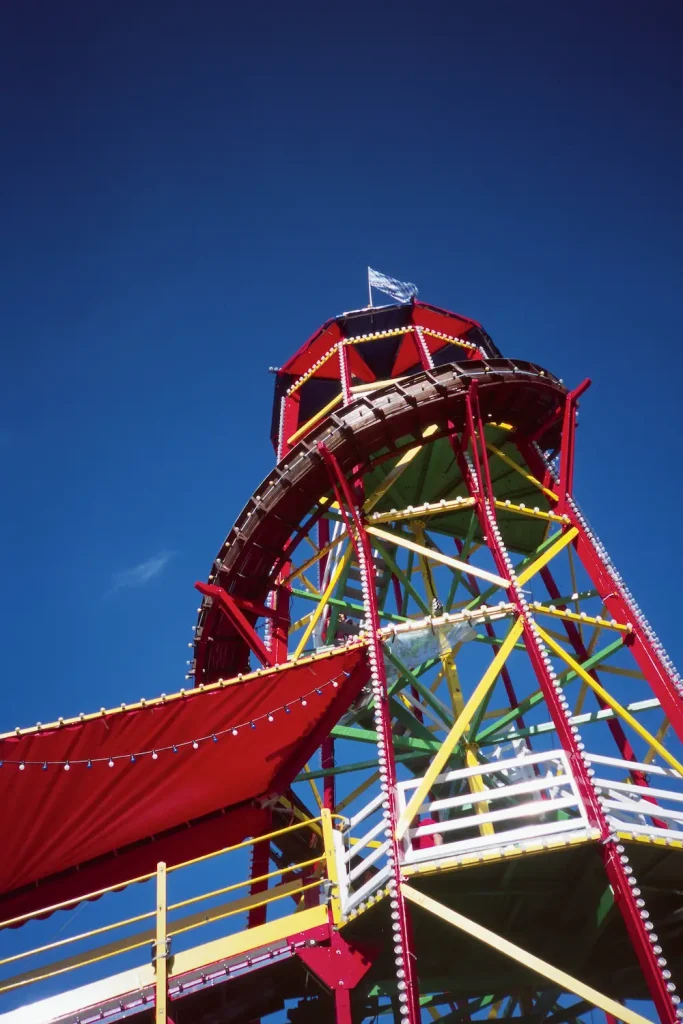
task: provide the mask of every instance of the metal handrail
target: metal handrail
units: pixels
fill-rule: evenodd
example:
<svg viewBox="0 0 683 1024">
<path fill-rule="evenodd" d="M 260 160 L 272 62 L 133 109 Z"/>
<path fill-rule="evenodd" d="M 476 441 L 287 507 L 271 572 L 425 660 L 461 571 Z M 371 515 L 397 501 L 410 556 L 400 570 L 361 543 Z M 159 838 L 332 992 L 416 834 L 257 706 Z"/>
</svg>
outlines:
<svg viewBox="0 0 683 1024">
<path fill-rule="evenodd" d="M 332 817 L 346 821 L 343 816 L 325 810 L 322 815 L 183 862 L 168 869 L 164 863 L 158 863 L 156 871 L 5 921 L 0 927 L 8 927 L 110 892 L 119 891 L 129 884 L 157 879 L 157 906 L 154 910 L 103 926 L 1 959 L 0 967 L 89 939 L 141 921 L 157 918 L 157 934 L 163 931 L 165 939 L 245 911 L 243 899 L 207 912 L 206 919 L 194 920 L 190 917 L 166 923 L 167 913 L 293 872 L 327 863 L 327 873 L 293 888 L 287 883 L 263 892 L 260 899 L 249 903 L 249 909 L 259 907 L 321 887 L 329 881 L 336 885 L 336 871 L 330 863 L 330 844 L 326 842 L 324 854 L 251 878 L 168 905 L 166 894 L 166 874 L 193 865 L 319 823 L 323 831 L 332 829 Z M 0 994 L 78 969 L 148 945 L 151 937 L 148 931 L 87 951 L 83 955 L 52 963 L 36 969 L 30 976 L 16 975 L 0 983 Z M 164 958 L 156 957 L 158 986 L 167 980 L 168 967 Z"/>
<path fill-rule="evenodd" d="M 48 915 L 60 909 L 65 909 L 90 900 L 98 898 L 108 893 L 119 891 L 131 885 L 151 880 L 157 874 L 156 870 L 79 896 L 0 922 L 0 930 L 20 924 L 30 920 Z M 258 842 L 263 842 L 299 829 L 305 828 L 322 821 L 319 816 L 307 820 L 233 845 L 180 863 L 166 868 L 169 874 L 176 871 L 252 845 Z M 330 816 L 345 821 L 344 816 L 334 813 Z"/>
</svg>

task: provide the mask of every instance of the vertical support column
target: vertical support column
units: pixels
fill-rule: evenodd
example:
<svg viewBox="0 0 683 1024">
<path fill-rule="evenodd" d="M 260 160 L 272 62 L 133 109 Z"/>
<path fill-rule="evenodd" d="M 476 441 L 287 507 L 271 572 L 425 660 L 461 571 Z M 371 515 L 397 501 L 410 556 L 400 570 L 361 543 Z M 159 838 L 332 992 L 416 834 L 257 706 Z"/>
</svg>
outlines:
<svg viewBox="0 0 683 1024">
<path fill-rule="evenodd" d="M 560 457 L 559 494 L 559 500 L 556 511 L 561 515 L 565 512 L 568 498 L 572 496 L 573 484 L 576 421 L 576 414 L 578 399 L 590 386 L 591 382 L 587 377 L 576 389 L 567 393 L 563 417 L 562 444 Z"/>
<path fill-rule="evenodd" d="M 167 1007 L 168 973 L 167 936 L 167 881 L 166 866 L 165 862 L 159 862 L 157 866 L 156 881 L 156 932 L 155 959 L 154 963 L 156 976 L 155 1001 L 155 1024 L 168 1024 Z"/>
<path fill-rule="evenodd" d="M 290 587 L 286 584 L 277 582 L 276 586 L 271 599 L 274 615 L 269 626 L 268 646 L 273 656 L 274 664 L 284 664 L 288 657 L 288 646 L 290 619 L 289 603 L 290 599 Z M 289 574 L 290 563 L 285 563 L 281 571 L 281 576 L 285 577 Z"/>
<path fill-rule="evenodd" d="M 268 872 L 270 857 L 270 841 L 261 841 L 255 840 L 252 847 L 251 866 L 251 879 L 259 879 Z M 263 905 L 251 908 L 248 913 L 248 928 L 252 928 L 266 923 L 267 905 Z M 259 881 L 252 881 L 249 892 L 252 896 L 265 891 L 268 886 L 268 879 L 263 879 Z"/>
<path fill-rule="evenodd" d="M 334 989 L 336 1024 L 353 1024 L 351 1005 L 351 993 L 348 988 L 338 987 Z"/>
<path fill-rule="evenodd" d="M 344 406 L 349 405 L 352 399 L 351 384 L 351 379 L 347 346 L 344 341 L 340 341 L 337 346 L 340 372 L 340 380 Z"/>
<path fill-rule="evenodd" d="M 572 712 L 520 585 L 497 523 L 494 502 L 487 497 L 480 464 L 474 469 L 462 449 L 454 445 L 470 493 L 474 497 L 481 527 L 499 574 L 512 582 L 507 591 L 508 599 L 515 604 L 524 625 L 524 643 L 561 743 L 568 756 L 571 770 L 584 803 L 590 825 L 600 831 L 604 867 L 655 1006 L 662 1022 L 673 1024 L 683 1017 L 683 1011 L 678 1011 L 679 998 L 675 993 L 675 985 L 669 980 L 667 966 L 623 845 L 619 841 L 616 831 L 608 821 L 603 805 L 603 799 L 597 792 L 592 780 L 594 772 L 577 727 L 571 723 Z M 481 458 L 486 465 L 487 458 L 483 428 L 479 417 Z M 470 434 L 474 451 L 479 444 L 476 435 L 470 427 Z M 468 394 L 468 412 L 472 408 Z"/>
<path fill-rule="evenodd" d="M 376 595 L 376 578 L 370 543 L 350 488 L 331 452 L 320 441 L 318 448 L 327 465 L 337 501 L 354 548 L 360 571 L 365 613 L 365 627 L 369 636 L 368 649 L 371 682 L 374 700 L 374 719 L 376 728 L 383 818 L 385 825 L 385 833 L 391 844 L 388 859 L 391 869 L 391 878 L 389 882 L 393 950 L 398 982 L 401 1020 L 411 1024 L 419 1024 L 421 1019 L 411 929 L 405 898 L 401 890 L 400 849 L 395 833 L 398 816 L 396 793 L 396 768 L 393 745 L 390 710 L 383 654 L 379 631 L 379 618 Z"/>
<path fill-rule="evenodd" d="M 335 774 L 325 774 L 323 778 L 323 805 L 328 811 L 333 811 L 335 806 Z M 334 751 L 334 738 L 328 735 L 323 742 L 321 749 L 321 767 L 324 772 L 335 767 Z"/>
<path fill-rule="evenodd" d="M 341 903 L 339 889 L 339 877 L 337 867 L 336 852 L 330 811 L 326 808 L 321 808 L 321 821 L 324 849 L 328 880 L 330 884 L 329 915 L 332 926 L 338 927 L 341 920 Z"/>
<path fill-rule="evenodd" d="M 289 452 L 290 448 L 288 440 L 296 431 L 298 426 L 300 403 L 300 391 L 293 394 L 284 396 L 281 401 L 278 447 L 278 462 Z"/>
</svg>

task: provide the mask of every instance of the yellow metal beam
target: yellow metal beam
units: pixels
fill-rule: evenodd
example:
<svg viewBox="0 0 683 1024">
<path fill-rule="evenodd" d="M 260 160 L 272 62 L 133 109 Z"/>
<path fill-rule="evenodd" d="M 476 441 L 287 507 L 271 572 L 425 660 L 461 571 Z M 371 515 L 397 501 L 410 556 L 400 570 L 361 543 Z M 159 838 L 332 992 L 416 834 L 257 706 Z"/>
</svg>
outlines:
<svg viewBox="0 0 683 1024">
<path fill-rule="evenodd" d="M 339 561 L 333 572 L 330 580 L 303 634 L 291 659 L 292 662 L 297 661 L 323 612 L 338 582 L 345 567 L 349 560 L 352 548 L 348 548 Z"/>
<path fill-rule="evenodd" d="M 405 896 L 411 902 L 487 945 L 556 984 L 563 990 L 571 992 L 607 1013 L 628 1024 L 653 1024 L 648 1019 L 638 1014 L 576 978 L 557 968 L 499 935 L 433 899 L 404 883 L 402 889 Z"/>
<path fill-rule="evenodd" d="M 551 501 L 556 502 L 559 500 L 557 495 L 553 491 L 546 487 L 535 477 L 505 453 L 491 443 L 487 441 L 486 446 L 488 450 L 496 455 L 505 463 L 546 495 Z"/>
<path fill-rule="evenodd" d="M 538 626 L 538 632 L 545 643 L 606 703 L 645 740 L 670 766 L 683 775 L 683 765 L 647 730 L 637 720 L 629 711 L 625 708 L 602 686 L 591 677 L 574 658 L 551 637 Z"/>
<path fill-rule="evenodd" d="M 353 803 L 354 800 L 361 795 L 373 784 L 379 780 L 380 776 L 379 771 L 374 771 L 349 794 L 336 805 L 336 810 L 341 813 L 346 807 Z"/>
<path fill-rule="evenodd" d="M 500 500 L 496 499 L 494 503 L 496 507 L 504 511 L 513 512 L 525 516 L 542 520 L 562 523 L 569 521 L 567 516 L 565 516 L 520 504 L 515 504 L 508 500 Z"/>
<path fill-rule="evenodd" d="M 523 628 L 522 619 L 517 619 L 513 624 L 489 667 L 467 702 L 464 708 L 433 760 L 429 768 L 397 822 L 396 837 L 400 840 L 404 835 L 438 776 L 445 766 L 453 751 L 469 727 L 475 712 L 495 682 L 512 649 L 521 635 Z"/>
<path fill-rule="evenodd" d="M 371 511 L 392 486 L 422 449 L 423 445 L 419 443 L 409 449 L 404 453 L 379 486 L 367 500 L 364 505 L 364 510 L 366 514 Z M 422 440 L 426 440 L 438 431 L 438 425 L 434 424 L 427 427 L 422 434 Z"/>
<path fill-rule="evenodd" d="M 327 868 L 327 877 L 332 884 L 330 894 L 330 908 L 332 915 L 333 923 L 338 926 L 342 917 L 339 893 L 339 882 L 336 853 L 334 844 L 332 822 L 329 809 L 321 808 L 321 821 L 323 834 L 324 850 Z"/>
<path fill-rule="evenodd" d="M 303 574 L 325 555 L 327 554 L 348 536 L 345 530 L 335 538 L 319 549 L 314 545 L 316 553 L 282 580 L 283 583 L 288 583 L 294 580 Z"/>
<path fill-rule="evenodd" d="M 445 514 L 474 507 L 475 498 L 458 498 L 458 499 L 433 503 L 426 503 L 418 506 L 382 513 L 373 513 L 369 520 L 373 524 L 416 519 L 441 514 Z"/>
<path fill-rule="evenodd" d="M 532 602 L 531 607 L 537 612 L 546 615 L 561 619 L 565 621 L 572 621 L 580 624 L 593 625 L 600 629 L 610 629 L 625 633 L 631 632 L 631 628 L 629 625 L 610 620 L 606 620 L 588 615 L 584 613 L 576 613 L 565 609 L 550 607 L 539 602 Z M 589 656 L 593 651 L 588 651 Z"/>
<path fill-rule="evenodd" d="M 163 861 L 157 864 L 156 901 L 156 937 L 154 962 L 155 972 L 155 1024 L 167 1024 L 168 974 L 167 939 L 167 886 L 166 865 Z"/>
<path fill-rule="evenodd" d="M 465 572 L 500 587 L 505 588 L 510 587 L 510 581 L 484 570 L 409 540 L 400 535 L 382 530 L 376 527 L 368 526 L 366 532 L 379 538 L 388 543 L 395 544 L 454 569 Z"/>
<path fill-rule="evenodd" d="M 328 909 L 325 904 L 294 913 L 259 926 L 176 953 L 174 957 L 172 978 L 202 967 L 281 940 L 293 935 L 328 923 Z"/>
<path fill-rule="evenodd" d="M 578 528 L 573 527 L 559 537 L 556 541 L 533 562 L 520 573 L 517 578 L 518 584 L 521 586 L 525 583 L 546 565 L 578 535 Z"/>
<path fill-rule="evenodd" d="M 486 791 L 487 787 L 484 782 L 481 775 L 473 775 L 468 780 L 470 792 L 475 793 L 480 793 Z M 476 753 L 477 748 L 475 744 L 468 744 L 465 756 L 465 761 L 467 768 L 476 767 L 479 763 Z M 488 801 L 478 801 L 475 805 L 476 812 L 480 814 L 488 814 L 490 809 L 490 805 Z M 488 822 L 479 826 L 479 831 L 482 836 L 494 834 L 494 828 L 492 823 Z"/>
<path fill-rule="evenodd" d="M 288 445 L 293 445 L 313 427 L 338 406 L 341 402 L 344 394 L 340 393 L 299 428 L 287 440 Z"/>
<path fill-rule="evenodd" d="M 665 718 L 659 728 L 654 738 L 659 742 L 661 742 L 666 734 L 670 726 L 670 721 L 666 718 Z M 656 749 L 651 745 L 643 758 L 643 763 L 650 764 L 656 755 Z"/>
</svg>

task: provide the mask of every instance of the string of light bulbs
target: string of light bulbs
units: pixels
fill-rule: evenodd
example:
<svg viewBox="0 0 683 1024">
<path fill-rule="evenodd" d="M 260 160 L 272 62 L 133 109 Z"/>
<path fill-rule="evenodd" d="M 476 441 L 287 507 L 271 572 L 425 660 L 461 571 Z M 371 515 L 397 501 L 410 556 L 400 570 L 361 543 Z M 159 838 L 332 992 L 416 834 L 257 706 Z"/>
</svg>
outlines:
<svg viewBox="0 0 683 1024">
<path fill-rule="evenodd" d="M 37 760 L 0 758 L 0 769 L 10 765 L 22 771 L 35 766 L 45 771 L 52 767 L 57 767 L 68 772 L 72 767 L 81 766 L 90 769 L 99 764 L 107 765 L 111 770 L 119 761 L 134 765 L 141 758 L 148 757 L 152 760 L 157 760 L 161 754 L 170 753 L 174 755 L 187 748 L 197 750 L 204 742 L 217 743 L 221 737 L 238 735 L 242 729 L 256 730 L 258 723 L 266 722 L 272 723 L 278 713 L 290 714 L 293 707 L 306 707 L 310 697 L 322 696 L 324 688 L 331 687 L 336 690 L 339 685 L 339 676 L 318 686 L 292 701 L 286 703 L 273 710 L 243 722 L 191 739 L 131 753 L 60 760 L 42 759 Z"/>
</svg>

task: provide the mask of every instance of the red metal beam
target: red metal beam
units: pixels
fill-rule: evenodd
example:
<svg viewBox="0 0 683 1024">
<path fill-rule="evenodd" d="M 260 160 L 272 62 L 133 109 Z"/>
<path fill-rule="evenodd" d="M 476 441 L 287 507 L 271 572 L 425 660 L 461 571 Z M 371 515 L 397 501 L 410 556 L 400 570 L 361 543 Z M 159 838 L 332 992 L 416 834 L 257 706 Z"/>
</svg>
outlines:
<svg viewBox="0 0 683 1024">
<path fill-rule="evenodd" d="M 236 601 L 221 587 L 211 584 L 207 584 L 197 581 L 194 586 L 203 596 L 210 597 L 217 603 L 220 609 L 235 627 L 240 635 L 262 664 L 271 667 L 276 664 L 275 657 L 265 646 L 260 638 L 242 612 Z"/>
<path fill-rule="evenodd" d="M 487 544 L 493 556 L 497 572 L 513 581 L 507 590 L 508 598 L 515 606 L 524 624 L 523 637 L 526 649 L 562 746 L 567 754 L 571 771 L 584 804 L 590 826 L 599 830 L 601 837 L 600 850 L 607 877 L 652 998 L 662 1022 L 676 1024 L 678 1017 L 654 948 L 659 948 L 645 926 L 646 920 L 633 892 L 634 881 L 627 857 L 609 824 L 603 811 L 589 772 L 590 760 L 579 745 L 578 730 L 570 724 L 571 711 L 565 710 L 560 702 L 561 687 L 551 670 L 546 650 L 538 634 L 534 620 L 523 592 L 516 582 L 513 564 L 506 550 L 492 510 L 479 500 L 475 506 Z M 472 496 L 477 497 L 471 476 L 467 473 L 466 480 Z"/>
<path fill-rule="evenodd" d="M 586 378 L 577 388 L 567 394 L 563 417 L 559 480 L 559 501 L 556 509 L 560 515 L 564 512 L 567 501 L 567 497 L 572 495 L 575 449 L 576 413 L 578 398 L 587 390 L 591 383 L 590 379 Z"/>
<path fill-rule="evenodd" d="M 380 624 L 376 593 L 376 577 L 371 545 L 352 491 L 335 457 L 323 443 L 319 441 L 318 450 L 326 463 L 337 502 L 354 549 L 361 575 L 368 634 L 368 652 L 374 700 L 374 714 L 377 733 L 378 752 L 385 756 L 379 763 L 382 790 L 385 794 L 383 813 L 391 836 L 392 874 L 390 901 L 391 909 L 396 915 L 399 930 L 394 936 L 394 962 L 405 984 L 406 1004 L 406 1024 L 420 1024 L 421 1017 L 418 992 L 418 983 L 410 919 L 401 887 L 400 863 L 401 849 L 395 833 L 398 816 L 398 807 L 396 799 L 396 767 L 393 744 L 392 726 L 383 651 L 379 635 Z"/>
</svg>

